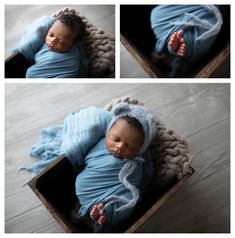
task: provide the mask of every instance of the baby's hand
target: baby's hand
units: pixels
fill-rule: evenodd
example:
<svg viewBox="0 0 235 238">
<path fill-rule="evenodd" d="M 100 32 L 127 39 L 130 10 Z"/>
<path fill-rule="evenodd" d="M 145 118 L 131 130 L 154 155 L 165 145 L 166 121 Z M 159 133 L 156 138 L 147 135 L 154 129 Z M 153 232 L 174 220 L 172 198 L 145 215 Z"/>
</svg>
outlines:
<svg viewBox="0 0 235 238">
<path fill-rule="evenodd" d="M 103 209 L 104 208 L 104 204 L 103 203 L 99 203 L 99 204 L 94 205 L 90 212 L 90 217 L 100 225 L 104 224 L 104 223 L 106 219 L 106 215 Z"/>
</svg>

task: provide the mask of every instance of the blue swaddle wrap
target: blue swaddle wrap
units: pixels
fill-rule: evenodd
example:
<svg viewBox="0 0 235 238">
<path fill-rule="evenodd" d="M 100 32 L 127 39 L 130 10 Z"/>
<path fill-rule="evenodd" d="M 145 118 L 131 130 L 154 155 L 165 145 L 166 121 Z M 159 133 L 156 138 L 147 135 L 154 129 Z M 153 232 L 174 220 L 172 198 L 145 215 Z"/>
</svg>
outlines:
<svg viewBox="0 0 235 238">
<path fill-rule="evenodd" d="M 148 176 L 144 182 L 151 181 L 153 173 L 153 168 L 150 157 L 145 162 L 141 161 L 134 162 L 130 160 L 122 159 L 114 157 L 106 148 L 105 137 L 97 143 L 87 155 L 84 160 L 85 164 L 85 169 L 77 176 L 76 183 L 76 193 L 82 206 L 79 212 L 79 217 L 84 217 L 89 216 L 89 212 L 93 205 L 101 202 L 105 204 L 104 210 L 105 210 L 107 216 L 106 223 L 114 225 L 119 223 L 129 216 L 136 204 L 136 200 L 133 205 L 129 205 L 124 209 L 120 209 L 132 200 L 134 201 L 132 192 L 123 184 L 119 178 L 120 175 L 120 171 L 125 171 L 125 167 L 131 162 L 136 163 L 136 166 L 133 166 L 133 171 L 129 171 L 128 182 L 133 186 L 137 188 L 137 194 L 143 180 L 143 175 L 145 172 Z M 115 201 L 113 200 L 114 196 L 118 197 Z M 120 202 L 122 198 L 126 200 L 124 202 Z M 139 198 L 139 193 L 138 196 L 137 201 Z"/>
<path fill-rule="evenodd" d="M 25 166 L 20 169 L 26 169 L 33 172 L 32 173 L 33 178 L 35 176 L 41 171 L 45 168 L 53 161 L 58 158 L 61 153 L 62 136 L 63 126 L 61 125 L 57 125 L 59 126 L 54 126 L 47 128 L 42 129 L 40 135 L 38 143 L 34 146 L 32 148 L 30 152 L 30 155 L 39 159 L 40 160 L 32 164 Z"/>
<path fill-rule="evenodd" d="M 46 43 L 44 43 L 41 49 L 36 53 L 34 58 L 35 60 L 35 64 L 28 68 L 27 72 L 26 73 L 26 78 L 71 78 L 76 77 L 79 75 L 80 65 L 80 59 L 79 61 L 80 55 L 78 49 L 74 46 L 68 51 L 64 53 L 54 52 L 49 49 Z"/>
<path fill-rule="evenodd" d="M 65 119 L 63 125 L 58 125 L 47 128 L 42 129 L 39 139 L 38 143 L 33 147 L 30 154 L 40 160 L 32 165 L 26 166 L 23 169 L 27 169 L 33 172 L 33 175 L 35 175 L 43 169 L 52 161 L 58 158 L 59 155 L 64 154 L 71 162 L 73 164 L 74 170 L 78 172 L 80 169 L 84 167 L 84 158 L 88 152 L 101 138 L 105 136 L 106 130 L 112 118 L 112 114 L 106 110 L 94 107 L 90 107 L 83 109 L 77 113 L 70 113 Z"/>
<path fill-rule="evenodd" d="M 103 109 L 95 107 L 89 107 L 82 110 L 78 113 L 72 113 L 66 118 L 65 118 L 63 130 L 63 141 L 61 147 L 61 152 L 65 153 L 66 157 L 70 160 L 74 167 L 75 171 L 79 171 L 80 169 L 84 167 L 84 159 L 87 154 L 90 150 L 100 139 L 104 137 L 109 123 L 112 117 L 112 113 Z"/>
<path fill-rule="evenodd" d="M 152 10 L 151 15 L 151 26 L 156 37 L 157 41 L 155 48 L 158 54 L 165 54 L 169 53 L 168 47 L 168 42 L 171 35 L 175 32 L 179 30 L 184 30 L 184 38 L 187 46 L 186 55 L 185 57 L 189 58 L 191 60 L 196 60 L 206 55 L 209 50 L 214 42 L 221 28 L 223 22 L 222 17 L 217 7 L 212 5 L 159 5 Z M 175 54 L 173 52 L 169 52 L 172 54 Z"/>
<path fill-rule="evenodd" d="M 36 53 L 40 50 L 45 41 L 45 38 L 49 29 L 53 24 L 55 20 L 55 18 L 50 16 L 42 16 L 27 27 L 27 29 L 23 36 L 21 38 L 13 52 L 19 52 L 24 55 L 27 60 L 32 64 L 36 63 L 35 62 L 34 57 Z"/>
<path fill-rule="evenodd" d="M 82 205 L 79 212 L 81 217 L 89 216 L 90 207 L 99 202 L 104 202 L 107 216 L 106 224 L 117 224 L 127 218 L 133 210 L 139 198 L 139 188 L 151 181 L 153 174 L 153 168 L 150 155 L 146 152 L 145 157 L 145 161 L 135 158 L 131 160 L 116 158 L 106 149 L 105 136 L 113 117 L 112 113 L 103 109 L 94 107 L 90 107 L 80 111 L 79 113 L 70 113 L 65 119 L 63 125 L 55 126 L 48 128 L 42 130 L 38 144 L 33 147 L 31 151 L 31 155 L 40 158 L 38 162 L 23 168 L 32 171 L 34 176 L 49 164 L 49 163 L 58 158 L 59 155 L 64 153 L 71 162 L 75 171 L 82 171 L 77 177 L 75 185 L 76 189 L 76 193 Z"/>
<path fill-rule="evenodd" d="M 67 53 L 61 53 L 50 51 L 45 43 L 45 38 L 49 29 L 53 24 L 56 19 L 55 17 L 43 16 L 34 22 L 27 29 L 27 30 L 20 40 L 13 52 L 19 52 L 24 55 L 29 62 L 34 65 L 27 70 L 26 76 L 28 78 L 66 78 L 70 77 L 72 78 L 81 77 L 86 75 L 88 71 L 88 65 L 89 63 L 84 50 L 80 43 L 78 41 Z"/>
</svg>

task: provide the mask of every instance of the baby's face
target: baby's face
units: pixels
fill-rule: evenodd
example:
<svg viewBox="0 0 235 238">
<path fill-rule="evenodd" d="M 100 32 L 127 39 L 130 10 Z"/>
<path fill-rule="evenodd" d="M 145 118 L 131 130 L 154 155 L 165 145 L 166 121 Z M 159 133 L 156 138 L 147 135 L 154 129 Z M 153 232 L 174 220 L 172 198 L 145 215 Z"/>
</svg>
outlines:
<svg viewBox="0 0 235 238">
<path fill-rule="evenodd" d="M 106 137 L 106 145 L 108 149 L 115 157 L 119 157 L 123 158 L 130 159 L 136 156 L 137 153 L 140 149 L 144 140 L 144 138 L 142 132 L 128 124 L 125 120 L 121 119 L 120 119 L 116 121 L 116 122 L 112 127 Z"/>
<path fill-rule="evenodd" d="M 73 46 L 75 39 L 76 35 L 77 34 L 73 32 L 67 27 L 58 20 L 57 19 L 49 30 L 45 39 L 45 42 L 48 46 L 50 50 L 61 53 L 66 52 Z"/>
</svg>

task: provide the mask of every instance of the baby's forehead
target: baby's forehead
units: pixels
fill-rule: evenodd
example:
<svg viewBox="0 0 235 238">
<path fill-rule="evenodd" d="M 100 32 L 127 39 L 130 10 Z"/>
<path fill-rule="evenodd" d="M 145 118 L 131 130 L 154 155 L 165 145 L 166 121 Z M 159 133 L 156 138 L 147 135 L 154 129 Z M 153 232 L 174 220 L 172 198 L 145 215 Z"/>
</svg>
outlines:
<svg viewBox="0 0 235 238">
<path fill-rule="evenodd" d="M 75 35 L 73 34 L 77 34 L 77 32 L 74 32 L 74 29 L 66 25 L 62 22 L 61 23 L 60 19 L 56 19 L 52 26 L 51 25 L 50 31 L 53 31 L 58 33 L 61 34 L 71 37 Z"/>
<path fill-rule="evenodd" d="M 115 127 L 116 130 L 126 128 L 128 127 L 129 129 L 142 133 L 140 134 L 144 134 L 142 132 L 142 130 L 141 130 L 134 125 L 128 122 L 126 119 L 122 118 L 118 118 L 115 122 L 112 127 Z"/>
<path fill-rule="evenodd" d="M 67 27 L 65 28 L 70 28 L 70 27 L 64 24 L 60 19 L 56 19 L 53 24 L 52 26 L 55 27 L 62 28 Z"/>
</svg>

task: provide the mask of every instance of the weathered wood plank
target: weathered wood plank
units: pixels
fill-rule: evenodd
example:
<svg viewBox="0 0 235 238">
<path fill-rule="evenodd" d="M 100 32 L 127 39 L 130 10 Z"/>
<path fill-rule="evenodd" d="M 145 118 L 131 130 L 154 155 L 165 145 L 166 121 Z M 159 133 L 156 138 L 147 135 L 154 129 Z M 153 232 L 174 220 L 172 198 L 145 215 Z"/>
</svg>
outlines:
<svg viewBox="0 0 235 238">
<path fill-rule="evenodd" d="M 13 218 L 5 223 L 5 232 L 8 233 L 22 233 L 26 232 L 28 233 L 32 233 L 45 228 L 56 221 L 54 219 L 44 206 L 40 205 L 40 206 L 30 210 Z M 60 232 L 61 231 L 59 227 L 58 228 L 58 232 Z"/>
<path fill-rule="evenodd" d="M 120 78 L 148 78 L 150 77 L 147 73 L 139 64 L 135 59 L 129 52 L 121 43 L 120 46 Z"/>
<path fill-rule="evenodd" d="M 125 37 L 121 35 L 121 41 L 122 43 L 126 48 L 132 55 L 139 64 L 140 64 L 150 77 L 155 78 L 157 78 L 158 77 L 157 72 L 156 73 L 148 63 L 147 59 L 141 54 L 141 52 L 136 49 Z"/>
</svg>

